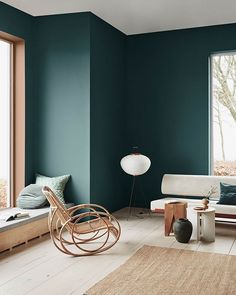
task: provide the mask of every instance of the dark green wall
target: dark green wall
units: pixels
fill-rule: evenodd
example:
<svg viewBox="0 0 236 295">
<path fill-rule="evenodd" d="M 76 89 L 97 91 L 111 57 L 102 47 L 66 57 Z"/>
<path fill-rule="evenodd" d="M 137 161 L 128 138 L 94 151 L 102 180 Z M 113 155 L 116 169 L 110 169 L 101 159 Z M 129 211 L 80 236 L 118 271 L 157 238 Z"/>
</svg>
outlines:
<svg viewBox="0 0 236 295">
<path fill-rule="evenodd" d="M 138 179 L 142 183 L 144 192 L 143 199 L 150 200 L 157 198 L 160 194 L 161 179 L 164 173 L 208 174 L 208 80 L 209 71 L 208 67 L 209 57 L 211 53 L 228 50 L 236 50 L 236 25 L 226 25 L 209 27 L 129 36 L 127 40 L 127 78 L 126 82 L 127 88 L 127 143 L 131 146 L 135 144 L 140 146 L 142 152 L 150 157 L 152 164 L 150 171 Z"/>
<path fill-rule="evenodd" d="M 34 132 L 34 101 L 32 93 L 33 93 L 33 86 L 32 71 L 33 67 L 32 60 L 32 32 L 31 28 L 33 17 L 18 10 L 0 2 L 0 31 L 6 32 L 21 38 L 25 40 L 26 64 L 26 74 L 25 78 L 26 88 L 26 143 L 25 151 L 26 149 L 25 175 L 26 183 L 31 182 L 34 169 L 34 156 L 33 152 Z"/>
<path fill-rule="evenodd" d="M 91 115 L 90 128 L 91 126 L 90 143 L 90 182 L 91 202 L 102 204 L 112 211 L 127 206 L 128 200 L 127 201 L 128 192 L 126 189 L 126 181 L 127 177 L 122 171 L 119 164 L 120 160 L 124 154 L 125 143 L 124 139 L 126 122 L 125 117 L 125 106 L 126 102 L 125 87 L 125 48 L 126 36 L 122 33 L 92 14 L 90 16 L 91 44 L 91 65 L 90 69 L 91 85 L 90 107 Z"/>
<path fill-rule="evenodd" d="M 79 14 L 68 14 L 52 16 L 38 17 L 34 19 L 34 65 L 35 93 L 34 98 L 37 102 L 36 108 L 35 119 L 37 123 L 35 129 L 36 140 L 35 141 L 35 154 L 36 160 L 35 167 L 35 171 L 46 175 L 53 176 L 67 174 L 71 174 L 72 178 L 68 184 L 66 192 L 67 200 L 77 203 L 89 202 L 90 194 L 90 99 L 90 34 L 89 13 L 81 13 Z"/>
<path fill-rule="evenodd" d="M 24 38 L 26 42 L 26 184 L 33 181 L 35 172 L 51 175 L 71 174 L 72 178 L 67 189 L 67 200 L 76 202 L 97 202 L 113 210 L 127 205 L 130 177 L 122 172 L 119 163 L 121 157 L 129 152 L 132 146 L 138 145 L 141 152 L 150 157 L 152 162 L 151 168 L 144 176 L 137 178 L 136 196 L 145 205 L 160 194 L 160 186 L 162 175 L 168 173 L 207 174 L 209 169 L 208 164 L 208 63 L 210 54 L 221 51 L 236 50 L 236 25 L 228 25 L 127 36 L 90 13 L 67 14 L 34 18 L 0 2 L 0 30 Z"/>
</svg>

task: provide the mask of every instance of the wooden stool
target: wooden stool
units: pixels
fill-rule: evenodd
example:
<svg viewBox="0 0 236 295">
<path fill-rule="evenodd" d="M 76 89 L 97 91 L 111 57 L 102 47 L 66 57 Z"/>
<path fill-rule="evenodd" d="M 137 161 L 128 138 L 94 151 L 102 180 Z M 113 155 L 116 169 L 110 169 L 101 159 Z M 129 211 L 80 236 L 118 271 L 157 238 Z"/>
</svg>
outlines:
<svg viewBox="0 0 236 295">
<path fill-rule="evenodd" d="M 165 236 L 169 236 L 172 231 L 173 233 L 173 224 L 176 219 L 182 218 L 186 218 L 186 214 L 187 202 L 178 202 L 177 201 L 173 202 L 165 203 Z"/>
</svg>

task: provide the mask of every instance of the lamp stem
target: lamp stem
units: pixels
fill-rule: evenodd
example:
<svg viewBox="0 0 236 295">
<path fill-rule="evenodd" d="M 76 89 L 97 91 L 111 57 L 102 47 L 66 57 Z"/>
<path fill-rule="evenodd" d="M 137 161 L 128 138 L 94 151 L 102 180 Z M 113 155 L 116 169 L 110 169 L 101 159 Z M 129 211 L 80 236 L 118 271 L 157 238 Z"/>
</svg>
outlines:
<svg viewBox="0 0 236 295">
<path fill-rule="evenodd" d="M 134 189 L 135 183 L 135 176 L 133 176 L 133 179 L 132 184 L 130 197 L 129 206 L 129 214 L 127 219 L 130 217 L 132 208 L 131 205 L 132 207 L 132 202 Z"/>
</svg>

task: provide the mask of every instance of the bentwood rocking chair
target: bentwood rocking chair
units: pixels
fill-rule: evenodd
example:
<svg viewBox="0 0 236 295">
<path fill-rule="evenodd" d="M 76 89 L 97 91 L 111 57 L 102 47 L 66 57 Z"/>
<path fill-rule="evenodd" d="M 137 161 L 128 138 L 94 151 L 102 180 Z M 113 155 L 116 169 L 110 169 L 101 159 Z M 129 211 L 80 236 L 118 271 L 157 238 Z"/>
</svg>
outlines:
<svg viewBox="0 0 236 295">
<path fill-rule="evenodd" d="M 121 231 L 119 223 L 116 218 L 109 213 L 106 209 L 101 206 L 93 204 L 83 204 L 71 207 L 68 210 L 64 205 L 55 195 L 49 187 L 43 187 L 43 192 L 50 204 L 50 211 L 48 221 L 50 233 L 53 242 L 57 249 L 66 254 L 76 256 L 82 256 L 93 255 L 107 250 L 113 246 L 119 239 Z"/>
</svg>

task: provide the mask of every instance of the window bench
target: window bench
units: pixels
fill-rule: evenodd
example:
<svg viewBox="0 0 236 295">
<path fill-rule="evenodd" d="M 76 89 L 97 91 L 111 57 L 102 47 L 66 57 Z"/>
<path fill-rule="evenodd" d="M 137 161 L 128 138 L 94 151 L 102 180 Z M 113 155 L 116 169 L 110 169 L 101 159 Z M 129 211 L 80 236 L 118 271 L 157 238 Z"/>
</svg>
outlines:
<svg viewBox="0 0 236 295">
<path fill-rule="evenodd" d="M 29 212 L 30 217 L 12 221 L 8 221 L 0 220 L 0 252 L 4 251 L 9 249 L 10 250 L 14 247 L 21 244 L 26 243 L 30 240 L 43 235 L 49 232 L 48 225 L 48 219 L 49 207 L 45 207 L 45 208 L 25 210 L 17 208 L 4 209 L 0 210 L 0 216 L 13 215 L 19 212 Z"/>
</svg>

